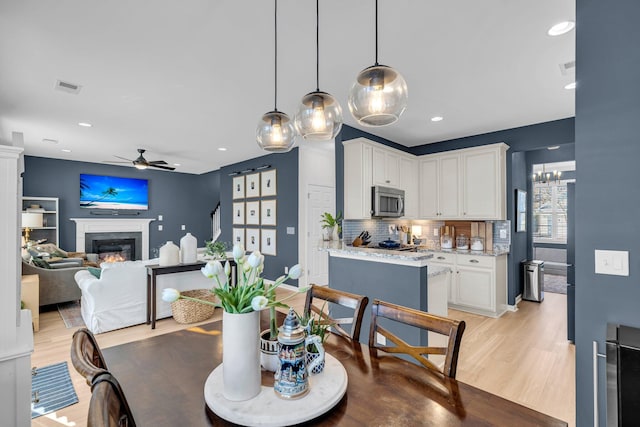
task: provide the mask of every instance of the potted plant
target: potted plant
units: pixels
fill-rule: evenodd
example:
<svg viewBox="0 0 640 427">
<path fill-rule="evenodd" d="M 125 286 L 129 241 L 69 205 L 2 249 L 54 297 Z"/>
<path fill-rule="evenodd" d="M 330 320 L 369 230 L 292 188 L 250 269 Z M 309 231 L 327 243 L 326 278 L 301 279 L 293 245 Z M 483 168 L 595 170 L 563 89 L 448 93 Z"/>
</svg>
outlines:
<svg viewBox="0 0 640 427">
<path fill-rule="evenodd" d="M 226 259 L 226 251 L 227 245 L 225 242 L 215 241 L 206 241 L 205 244 L 206 248 L 205 249 L 205 255 L 211 257 L 214 259 Z"/>
<path fill-rule="evenodd" d="M 339 235 L 341 232 L 342 212 L 338 212 L 338 214 L 334 217 L 330 212 L 324 212 L 321 216 L 321 225 L 324 231 L 326 229 L 326 236 L 323 232 L 323 238 L 326 240 L 339 240 Z"/>
<path fill-rule="evenodd" d="M 302 315 L 296 314 L 300 323 L 305 329 L 307 336 L 315 336 L 319 337 L 320 343 L 323 344 L 328 336 L 327 331 L 333 324 L 328 320 L 325 309 L 326 307 L 326 301 L 321 308 L 321 313 L 317 315 L 310 310 L 309 312 Z M 309 367 L 313 360 L 320 356 L 320 354 L 314 343 L 309 343 L 306 348 L 306 362 Z M 312 373 L 316 374 L 322 372 L 324 365 L 324 360 L 319 364 L 313 368 Z"/>
</svg>

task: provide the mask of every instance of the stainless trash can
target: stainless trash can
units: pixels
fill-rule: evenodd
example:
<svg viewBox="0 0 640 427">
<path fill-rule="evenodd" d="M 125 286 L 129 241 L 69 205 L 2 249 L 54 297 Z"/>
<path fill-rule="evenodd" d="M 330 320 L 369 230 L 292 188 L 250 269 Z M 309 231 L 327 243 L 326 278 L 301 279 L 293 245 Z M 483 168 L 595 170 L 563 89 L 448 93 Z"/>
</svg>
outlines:
<svg viewBox="0 0 640 427">
<path fill-rule="evenodd" d="M 524 300 L 538 302 L 542 302 L 544 298 L 543 285 L 544 287 L 544 261 L 536 260 L 530 260 L 522 262 L 522 267 L 524 288 L 522 298 Z"/>
</svg>

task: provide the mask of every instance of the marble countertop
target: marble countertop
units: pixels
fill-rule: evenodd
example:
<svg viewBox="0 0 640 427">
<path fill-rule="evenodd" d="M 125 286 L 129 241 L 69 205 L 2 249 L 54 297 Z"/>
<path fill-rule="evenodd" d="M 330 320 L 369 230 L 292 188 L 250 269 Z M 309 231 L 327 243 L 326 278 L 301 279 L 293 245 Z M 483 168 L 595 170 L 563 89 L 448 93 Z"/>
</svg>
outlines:
<svg viewBox="0 0 640 427">
<path fill-rule="evenodd" d="M 355 258 L 401 265 L 420 267 L 427 265 L 427 261 L 433 257 L 433 252 L 420 252 L 400 251 L 384 249 L 356 247 L 344 244 L 342 241 L 321 241 L 318 246 L 319 250 L 325 250 L 329 252 L 330 256 L 336 256 L 346 258 Z"/>
<path fill-rule="evenodd" d="M 452 271 L 450 267 L 434 265 L 429 265 L 428 268 L 428 277 L 433 277 L 441 275 L 441 274 L 452 273 Z"/>
</svg>

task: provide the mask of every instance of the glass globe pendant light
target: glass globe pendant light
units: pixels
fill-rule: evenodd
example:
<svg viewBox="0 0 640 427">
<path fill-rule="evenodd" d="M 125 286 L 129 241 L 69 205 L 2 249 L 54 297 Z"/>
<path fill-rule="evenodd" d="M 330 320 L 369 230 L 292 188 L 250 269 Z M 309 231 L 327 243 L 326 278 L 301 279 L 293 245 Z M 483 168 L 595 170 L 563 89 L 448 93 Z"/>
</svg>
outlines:
<svg viewBox="0 0 640 427">
<path fill-rule="evenodd" d="M 296 131 L 306 140 L 317 141 L 323 141 L 335 138 L 341 129 L 342 125 L 342 110 L 340 105 L 336 99 L 331 95 L 319 90 L 319 0 L 316 0 L 316 90 L 304 96 L 294 119 Z"/>
<path fill-rule="evenodd" d="M 264 114 L 261 118 L 257 126 L 256 137 L 258 144 L 263 150 L 271 152 L 289 152 L 294 144 L 295 132 L 293 124 L 288 115 L 277 110 L 277 0 L 274 0 L 274 37 L 275 41 L 274 56 L 274 109 Z"/>
<path fill-rule="evenodd" d="M 350 91 L 348 103 L 351 113 L 358 123 L 364 126 L 385 126 L 395 123 L 406 108 L 408 95 L 407 85 L 401 74 L 392 68 L 378 63 L 378 0 L 375 0 L 375 64 L 361 71 L 358 75 Z"/>
</svg>

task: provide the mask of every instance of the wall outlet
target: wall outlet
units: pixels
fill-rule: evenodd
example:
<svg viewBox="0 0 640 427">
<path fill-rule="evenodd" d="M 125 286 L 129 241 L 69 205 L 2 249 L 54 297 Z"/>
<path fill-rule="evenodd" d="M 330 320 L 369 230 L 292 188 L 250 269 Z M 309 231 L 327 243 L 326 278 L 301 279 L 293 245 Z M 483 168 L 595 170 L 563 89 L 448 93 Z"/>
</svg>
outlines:
<svg viewBox="0 0 640 427">
<path fill-rule="evenodd" d="M 439 228 L 434 228 L 433 231 L 433 235 L 434 237 L 438 237 L 439 235 Z"/>
<path fill-rule="evenodd" d="M 507 237 L 507 230 L 503 229 L 500 229 L 499 231 L 499 235 L 501 239 L 506 239 Z"/>
<path fill-rule="evenodd" d="M 158 225 L 158 231 L 163 231 L 163 225 Z"/>
<path fill-rule="evenodd" d="M 294 235 L 295 233 L 295 227 L 287 227 L 287 229 L 286 230 L 288 235 Z"/>
<path fill-rule="evenodd" d="M 289 272 L 289 268 L 290 267 L 286 266 L 284 268 L 284 274 L 288 274 Z"/>
<path fill-rule="evenodd" d="M 181 225 L 181 230 L 186 230 L 186 226 L 185 225 Z"/>
<path fill-rule="evenodd" d="M 158 215 L 158 221 L 163 221 L 163 215 Z"/>
</svg>

